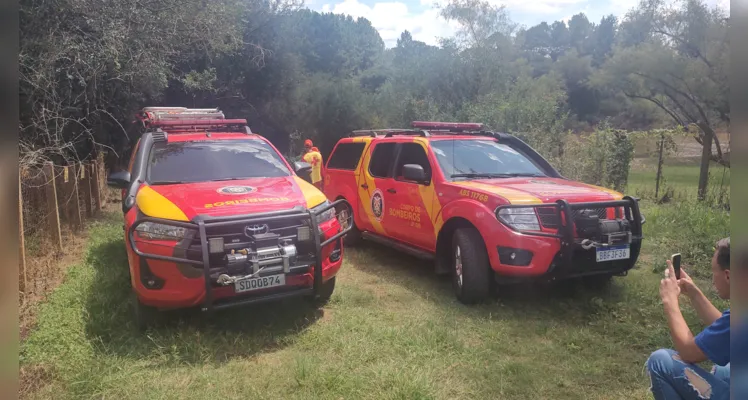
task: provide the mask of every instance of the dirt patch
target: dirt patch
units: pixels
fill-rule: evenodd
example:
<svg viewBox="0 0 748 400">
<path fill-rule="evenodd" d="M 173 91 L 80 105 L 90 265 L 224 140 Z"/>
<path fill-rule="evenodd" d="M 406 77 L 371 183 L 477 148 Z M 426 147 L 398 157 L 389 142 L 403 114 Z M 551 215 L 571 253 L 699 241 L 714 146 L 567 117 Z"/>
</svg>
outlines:
<svg viewBox="0 0 748 400">
<path fill-rule="evenodd" d="M 18 393 L 20 398 L 28 398 L 30 394 L 36 392 L 53 380 L 54 374 L 51 367 L 40 365 L 32 365 L 30 366 L 22 366 L 19 371 L 19 391 Z"/>
</svg>

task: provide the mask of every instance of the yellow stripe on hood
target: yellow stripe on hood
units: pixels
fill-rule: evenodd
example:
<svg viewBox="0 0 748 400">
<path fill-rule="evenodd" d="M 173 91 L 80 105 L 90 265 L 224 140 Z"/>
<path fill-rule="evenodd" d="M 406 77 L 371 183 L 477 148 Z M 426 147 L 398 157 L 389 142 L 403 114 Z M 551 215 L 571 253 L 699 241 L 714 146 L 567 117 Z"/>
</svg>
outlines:
<svg viewBox="0 0 748 400">
<path fill-rule="evenodd" d="M 178 221 L 189 221 L 185 213 L 165 197 L 148 186 L 140 187 L 136 196 L 136 203 L 140 211 L 145 215 L 156 218 L 160 218 Z"/>
<path fill-rule="evenodd" d="M 319 205 L 327 199 L 325 195 L 316 187 L 301 178 L 297 176 L 294 176 L 295 180 L 302 192 L 307 204 L 307 208 L 311 208 Z"/>
<path fill-rule="evenodd" d="M 503 197 L 508 200 L 512 204 L 543 204 L 542 200 L 525 192 L 508 188 L 480 183 L 478 182 L 465 181 L 461 182 L 452 182 L 456 185 L 462 186 L 479 190 Z"/>
<path fill-rule="evenodd" d="M 623 194 L 614 190 L 599 186 L 588 184 L 585 185 L 589 187 L 590 187 L 609 194 L 613 196 L 614 200 L 620 200 L 623 198 Z"/>
</svg>

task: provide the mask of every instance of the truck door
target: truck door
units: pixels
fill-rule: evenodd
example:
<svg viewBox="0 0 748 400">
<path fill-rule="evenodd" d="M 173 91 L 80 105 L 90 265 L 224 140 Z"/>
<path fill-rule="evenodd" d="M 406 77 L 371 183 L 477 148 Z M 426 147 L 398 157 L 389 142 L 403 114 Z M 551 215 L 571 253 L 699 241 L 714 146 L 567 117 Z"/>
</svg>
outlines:
<svg viewBox="0 0 748 400">
<path fill-rule="evenodd" d="M 420 143 L 413 141 L 401 143 L 396 157 L 393 178 L 385 183 L 384 189 L 389 193 L 387 210 L 389 221 L 387 226 L 390 236 L 400 241 L 429 250 L 433 250 L 435 242 L 434 228 L 430 218 L 431 204 L 424 201 L 424 191 L 431 183 L 432 169 L 424 146 Z M 421 182 L 407 181 L 403 175 L 403 167 L 408 164 L 413 164 L 421 166 L 425 173 L 426 179 Z"/>
<path fill-rule="evenodd" d="M 393 186 L 392 171 L 395 152 L 397 143 L 391 142 L 383 142 L 377 141 L 370 146 L 359 177 L 358 202 L 358 210 L 362 225 L 359 229 L 372 232 L 388 237 L 390 218 L 387 212 L 390 192 L 386 191 Z"/>
</svg>

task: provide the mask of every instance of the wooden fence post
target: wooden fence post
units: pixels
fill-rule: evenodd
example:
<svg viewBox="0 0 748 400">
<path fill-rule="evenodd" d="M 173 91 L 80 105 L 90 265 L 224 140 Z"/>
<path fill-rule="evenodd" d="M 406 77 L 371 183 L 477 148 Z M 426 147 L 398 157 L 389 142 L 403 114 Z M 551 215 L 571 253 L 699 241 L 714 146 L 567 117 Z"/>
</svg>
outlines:
<svg viewBox="0 0 748 400">
<path fill-rule="evenodd" d="M 55 181 L 55 172 L 53 163 L 51 161 L 44 164 L 45 186 L 45 194 L 47 205 L 46 216 L 47 214 L 48 228 L 50 238 L 58 249 L 62 251 L 62 240 L 60 226 L 60 222 Z"/>
<path fill-rule="evenodd" d="M 70 167 L 68 187 L 70 194 L 71 201 L 67 204 L 71 217 L 70 223 L 74 232 L 78 232 L 83 227 L 80 203 L 79 184 L 80 172 L 77 164 L 72 164 Z"/>
<path fill-rule="evenodd" d="M 91 178 L 90 169 L 84 164 L 80 164 L 81 178 L 83 196 L 86 215 L 87 219 L 93 217 L 92 201 Z"/>
<path fill-rule="evenodd" d="M 27 276 L 25 258 L 24 230 L 23 225 L 23 201 L 21 179 L 21 171 L 19 171 L 19 176 L 18 180 L 19 186 L 18 188 L 19 192 L 19 288 L 22 293 L 26 294 Z"/>
<path fill-rule="evenodd" d="M 101 194 L 100 187 L 100 178 L 99 173 L 98 162 L 91 163 L 92 190 L 94 202 L 94 208 L 97 214 L 101 212 L 102 208 Z"/>
</svg>

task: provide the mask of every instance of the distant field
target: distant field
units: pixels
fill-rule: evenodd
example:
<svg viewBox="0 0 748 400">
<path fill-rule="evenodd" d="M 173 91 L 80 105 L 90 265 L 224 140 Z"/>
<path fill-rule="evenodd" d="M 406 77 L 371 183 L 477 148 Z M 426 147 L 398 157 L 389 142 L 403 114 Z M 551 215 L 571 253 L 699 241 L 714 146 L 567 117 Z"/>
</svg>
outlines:
<svg viewBox="0 0 748 400">
<path fill-rule="evenodd" d="M 347 250 L 332 303 L 318 311 L 299 301 L 222 312 L 210 323 L 190 314 L 167 319 L 165 326 L 138 335 L 126 306 L 129 287 L 120 216 L 113 212 L 93 227 L 87 257 L 69 270 L 66 281 L 39 310 L 38 325 L 20 349 L 24 398 L 254 399 L 649 399 L 648 380 L 643 368 L 647 356 L 656 348 L 670 345 L 656 289 L 665 257 L 677 250 L 684 254 L 684 265 L 700 279 L 702 287 L 713 296 L 707 277 L 712 242 L 729 234 L 729 214 L 687 201 L 658 205 L 644 198 L 641 203 L 646 217 L 644 252 L 637 268 L 626 277 L 616 278 L 610 287 L 589 291 L 577 285 L 507 287 L 487 304 L 469 307 L 455 301 L 448 280 L 432 275 L 431 266 L 374 244 Z M 695 192 L 698 166 L 667 166 L 668 183 L 687 193 Z M 631 174 L 631 189 L 653 186 L 653 172 L 644 169 Z M 701 329 L 693 312 L 686 313 L 694 329 Z"/>
</svg>

